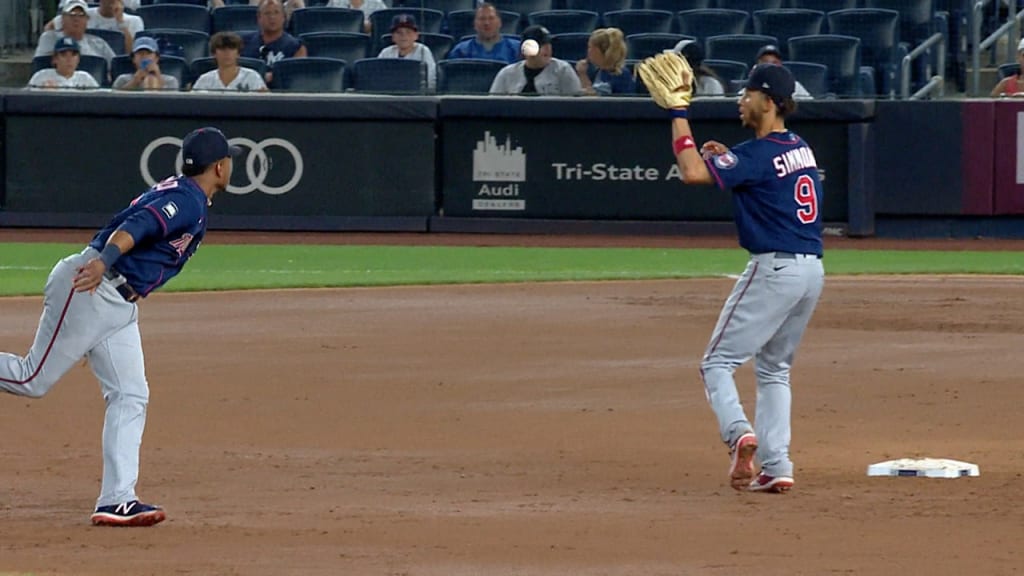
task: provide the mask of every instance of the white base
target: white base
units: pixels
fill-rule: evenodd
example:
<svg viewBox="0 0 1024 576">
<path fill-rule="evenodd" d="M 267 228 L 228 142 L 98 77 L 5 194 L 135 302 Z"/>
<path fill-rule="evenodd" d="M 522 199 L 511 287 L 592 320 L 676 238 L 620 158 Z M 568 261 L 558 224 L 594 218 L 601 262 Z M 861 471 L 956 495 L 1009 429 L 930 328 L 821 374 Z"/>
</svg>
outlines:
<svg viewBox="0 0 1024 576">
<path fill-rule="evenodd" d="M 980 470 L 977 464 L 949 459 L 923 458 L 918 459 L 904 458 L 869 465 L 867 469 L 867 476 L 910 477 L 945 478 L 974 477 L 980 476 Z"/>
</svg>

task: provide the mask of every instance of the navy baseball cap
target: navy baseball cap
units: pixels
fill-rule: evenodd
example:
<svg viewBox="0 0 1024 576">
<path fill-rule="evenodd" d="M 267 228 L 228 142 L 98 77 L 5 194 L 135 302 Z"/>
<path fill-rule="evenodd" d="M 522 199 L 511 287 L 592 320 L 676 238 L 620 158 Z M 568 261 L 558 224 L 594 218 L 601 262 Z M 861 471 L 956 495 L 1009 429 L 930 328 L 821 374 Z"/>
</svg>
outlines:
<svg viewBox="0 0 1024 576">
<path fill-rule="evenodd" d="M 156 39 L 144 36 L 140 36 L 135 38 L 133 42 L 132 53 L 138 52 L 140 50 L 148 50 L 155 53 L 159 53 L 159 48 Z"/>
<path fill-rule="evenodd" d="M 219 129 L 212 127 L 203 127 L 195 130 L 186 135 L 182 144 L 182 158 L 185 165 L 204 167 L 214 163 L 226 157 L 238 155 L 241 151 L 241 147 L 229 145 L 227 138 Z"/>
<path fill-rule="evenodd" d="M 54 50 L 54 54 L 65 51 L 69 51 L 80 52 L 80 47 L 77 41 L 72 38 L 66 36 L 61 38 L 55 43 Z"/>
<path fill-rule="evenodd" d="M 760 59 L 764 55 L 770 54 L 775 56 L 781 60 L 782 59 L 782 55 L 778 47 L 772 44 L 768 44 L 760 48 L 756 55 L 756 59 Z"/>
<path fill-rule="evenodd" d="M 789 70 L 779 64 L 758 64 L 751 73 L 745 86 L 746 90 L 754 90 L 764 93 L 777 103 L 792 97 L 795 89 L 795 81 Z"/>
<path fill-rule="evenodd" d="M 533 25 L 526 28 L 521 35 L 521 40 L 523 41 L 531 39 L 536 41 L 541 46 L 552 43 L 550 33 L 544 26 L 537 25 Z"/>
<path fill-rule="evenodd" d="M 418 27 L 415 18 L 409 14 L 399 14 L 393 17 L 391 25 L 391 31 L 393 32 L 399 28 L 403 27 L 418 31 Z"/>
</svg>

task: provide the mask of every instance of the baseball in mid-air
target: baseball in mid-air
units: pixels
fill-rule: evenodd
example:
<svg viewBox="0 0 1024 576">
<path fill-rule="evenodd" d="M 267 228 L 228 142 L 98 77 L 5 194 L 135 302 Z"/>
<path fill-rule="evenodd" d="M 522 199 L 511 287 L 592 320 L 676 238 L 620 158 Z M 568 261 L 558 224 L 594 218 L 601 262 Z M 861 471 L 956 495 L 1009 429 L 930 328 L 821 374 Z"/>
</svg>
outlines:
<svg viewBox="0 0 1024 576">
<path fill-rule="evenodd" d="M 522 43 L 521 47 L 521 51 L 524 56 L 529 57 L 536 56 L 539 52 L 539 45 L 536 40 L 531 39 L 527 39 Z"/>
</svg>

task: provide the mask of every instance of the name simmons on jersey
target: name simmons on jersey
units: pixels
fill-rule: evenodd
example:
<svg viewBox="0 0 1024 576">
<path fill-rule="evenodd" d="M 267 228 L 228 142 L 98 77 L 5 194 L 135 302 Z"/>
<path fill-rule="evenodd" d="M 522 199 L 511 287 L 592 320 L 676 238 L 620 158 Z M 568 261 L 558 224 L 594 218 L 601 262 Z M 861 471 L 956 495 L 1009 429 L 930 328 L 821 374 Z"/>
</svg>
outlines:
<svg viewBox="0 0 1024 576">
<path fill-rule="evenodd" d="M 811 168 L 817 169 L 816 159 L 811 149 L 805 146 L 801 146 L 774 157 L 772 161 L 774 167 L 778 178 L 784 178 L 790 174 L 804 169 Z"/>
</svg>

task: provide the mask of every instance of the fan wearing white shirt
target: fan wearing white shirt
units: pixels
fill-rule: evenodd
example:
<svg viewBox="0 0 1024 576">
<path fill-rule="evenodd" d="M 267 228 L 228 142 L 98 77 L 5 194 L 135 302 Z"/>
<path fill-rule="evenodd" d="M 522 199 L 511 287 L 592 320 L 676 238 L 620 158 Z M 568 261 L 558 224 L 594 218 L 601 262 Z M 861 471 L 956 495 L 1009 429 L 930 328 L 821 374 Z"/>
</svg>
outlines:
<svg viewBox="0 0 1024 576">
<path fill-rule="evenodd" d="M 78 43 L 73 38 L 65 37 L 59 40 L 55 47 L 53 57 L 53 67 L 37 71 L 29 80 L 28 87 L 35 89 L 71 88 L 99 88 L 99 84 L 89 73 L 76 69 L 80 61 L 80 51 Z"/>
<path fill-rule="evenodd" d="M 242 45 L 242 40 L 238 34 L 231 32 L 217 32 L 210 40 L 210 51 L 217 63 L 217 68 L 201 75 L 192 85 L 192 91 L 233 91 L 262 92 L 267 91 L 267 87 L 262 77 L 257 71 L 239 66 L 238 62 Z"/>
<path fill-rule="evenodd" d="M 126 7 L 123 0 L 99 0 L 99 5 L 89 7 L 85 10 L 88 16 L 88 28 L 105 30 L 120 31 L 125 37 L 125 52 L 130 54 L 135 36 L 144 29 L 144 23 L 141 17 L 123 13 Z M 63 30 L 63 17 L 58 15 L 45 26 L 45 30 Z"/>
<path fill-rule="evenodd" d="M 86 33 L 90 18 L 85 0 L 67 0 L 62 12 L 63 27 L 61 31 L 49 30 L 40 35 L 34 56 L 48 56 L 53 54 L 55 47 L 61 37 L 70 37 L 77 42 L 83 55 L 100 56 L 107 60 L 109 66 L 115 54 L 106 41 L 97 36 Z"/>
<path fill-rule="evenodd" d="M 426 67 L 428 89 L 433 90 L 436 82 L 436 63 L 430 48 L 418 42 L 419 36 L 417 24 L 414 17 L 409 14 L 399 14 L 392 19 L 391 34 L 394 44 L 386 47 L 379 53 L 378 58 L 402 58 L 423 61 Z"/>
</svg>

